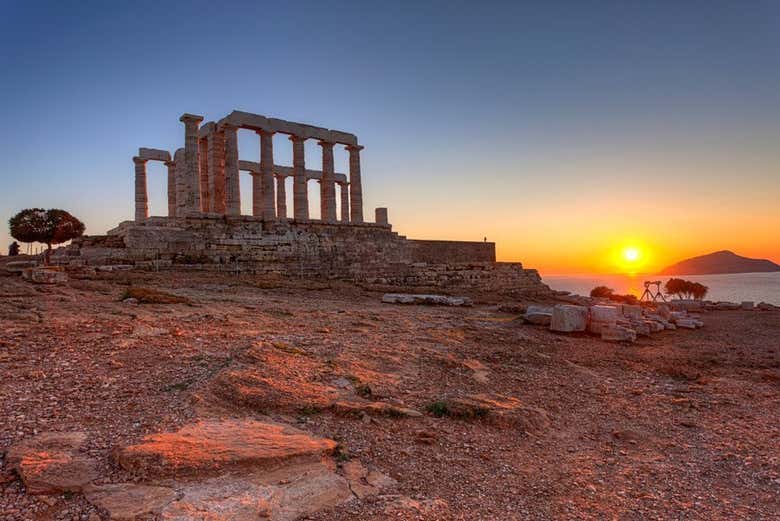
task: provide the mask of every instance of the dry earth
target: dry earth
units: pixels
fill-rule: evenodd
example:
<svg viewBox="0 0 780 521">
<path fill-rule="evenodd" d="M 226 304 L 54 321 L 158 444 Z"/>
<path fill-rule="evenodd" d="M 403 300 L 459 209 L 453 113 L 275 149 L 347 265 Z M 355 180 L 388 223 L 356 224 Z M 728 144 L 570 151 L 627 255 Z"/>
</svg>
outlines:
<svg viewBox="0 0 780 521">
<path fill-rule="evenodd" d="M 200 420 L 234 418 L 278 422 L 339 444 L 331 460 L 347 475 L 354 461 L 398 481 L 386 480 L 380 493 L 362 494 L 339 506 L 309 515 L 314 520 L 414 519 L 777 519 L 780 511 L 780 312 L 718 312 L 705 315 L 706 328 L 696 331 L 666 331 L 627 347 L 584 336 L 563 336 L 520 323 L 514 315 L 499 312 L 494 302 L 479 301 L 472 309 L 380 304 L 381 294 L 343 284 L 311 284 L 199 273 L 114 273 L 57 286 L 32 285 L 14 277 L 0 277 L 0 453 L 43 432 L 85 432 L 83 455 L 96 462 L 97 485 L 141 479 L 117 463 L 117 449 L 140 443 L 145 435 L 174 431 Z M 29 494 L 7 460 L 0 460 L 0 519 L 93 520 L 106 517 L 79 492 L 42 496 Z M 185 303 L 129 305 L 118 300 L 131 282 L 134 287 L 156 288 L 188 299 Z"/>
</svg>

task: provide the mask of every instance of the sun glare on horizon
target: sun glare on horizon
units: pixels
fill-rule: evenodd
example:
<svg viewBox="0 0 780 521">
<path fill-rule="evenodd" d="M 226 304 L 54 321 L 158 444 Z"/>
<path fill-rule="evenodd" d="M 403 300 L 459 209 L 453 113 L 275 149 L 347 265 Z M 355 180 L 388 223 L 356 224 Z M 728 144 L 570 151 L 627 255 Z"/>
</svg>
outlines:
<svg viewBox="0 0 780 521">
<path fill-rule="evenodd" d="M 635 247 L 628 247 L 623 250 L 623 258 L 626 262 L 633 263 L 639 260 L 640 256 L 640 250 Z"/>
</svg>

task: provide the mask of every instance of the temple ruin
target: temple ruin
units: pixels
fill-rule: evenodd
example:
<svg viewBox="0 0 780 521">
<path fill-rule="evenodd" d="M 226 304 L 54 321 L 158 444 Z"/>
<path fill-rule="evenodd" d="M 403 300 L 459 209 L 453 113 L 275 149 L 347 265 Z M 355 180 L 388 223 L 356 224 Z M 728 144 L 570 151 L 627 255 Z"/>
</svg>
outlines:
<svg viewBox="0 0 780 521">
<path fill-rule="evenodd" d="M 535 270 L 525 270 L 520 263 L 496 262 L 495 243 L 484 241 L 411 240 L 392 231 L 386 208 L 376 208 L 374 222 L 364 221 L 361 158 L 362 147 L 354 134 L 235 110 L 222 119 L 202 124 L 204 117 L 186 113 L 179 118 L 184 128 L 184 146 L 173 152 L 155 148 L 140 148 L 133 159 L 135 182 L 135 219 L 121 223 L 105 236 L 83 237 L 58 254 L 58 261 L 65 264 L 118 265 L 152 269 L 187 268 L 280 274 L 284 276 L 334 278 L 380 284 L 427 287 L 462 286 L 490 289 L 510 288 L 527 292 L 547 291 Z M 149 161 L 163 162 L 167 168 L 167 216 L 149 216 L 146 166 Z M 238 143 L 238 130 L 248 130 L 258 135 L 259 163 L 241 159 Z M 275 164 L 273 135 L 286 134 L 292 143 L 292 167 Z M 315 142 L 322 150 L 322 170 L 306 169 L 304 150 L 307 141 Z M 308 182 L 314 180 L 319 184 L 320 219 L 311 218 Z M 348 173 L 337 173 L 334 167 L 334 147 L 343 146 L 348 154 Z M 251 194 L 241 194 L 240 172 L 251 174 Z M 287 207 L 286 178 L 293 179 L 292 213 Z M 251 215 L 242 215 L 242 195 L 251 197 Z"/>
<path fill-rule="evenodd" d="M 360 155 L 362 149 L 355 134 L 238 111 L 234 111 L 221 120 L 200 125 L 204 117 L 185 113 L 180 119 L 184 126 L 184 147 L 177 149 L 172 158 L 169 151 L 142 147 L 133 159 L 135 166 L 135 222 L 142 223 L 149 218 L 146 173 L 146 162 L 161 161 L 168 167 L 168 217 L 219 216 L 241 216 L 240 170 L 252 174 L 252 216 L 268 221 L 288 221 L 285 178 L 293 177 L 293 220 L 300 222 L 310 221 L 307 181 L 315 180 L 320 184 L 321 222 L 337 223 L 336 188 L 338 184 L 341 203 L 339 222 L 363 223 L 363 212 Z M 257 133 L 260 152 L 260 163 L 240 160 L 237 133 L 240 128 Z M 274 160 L 273 138 L 275 134 L 286 134 L 292 143 L 292 167 L 277 165 Z M 315 140 L 322 150 L 322 171 L 310 170 L 305 167 L 304 145 L 307 140 Z M 349 174 L 335 173 L 333 151 L 336 145 L 344 146 L 349 154 Z"/>
</svg>

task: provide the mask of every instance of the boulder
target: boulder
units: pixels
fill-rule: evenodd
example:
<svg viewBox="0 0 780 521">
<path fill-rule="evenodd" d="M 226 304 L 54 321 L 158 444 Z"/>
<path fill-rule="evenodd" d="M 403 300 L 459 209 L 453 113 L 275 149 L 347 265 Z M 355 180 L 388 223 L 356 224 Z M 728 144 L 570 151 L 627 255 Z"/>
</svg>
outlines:
<svg viewBox="0 0 780 521">
<path fill-rule="evenodd" d="M 82 432 L 66 432 L 62 433 L 46 432 L 21 442 L 11 447 L 6 454 L 6 464 L 17 472 L 25 485 L 28 494 L 55 494 L 65 492 L 79 492 L 89 483 L 98 477 L 95 462 L 80 451 L 86 439 L 86 434 Z"/>
<path fill-rule="evenodd" d="M 780 309 L 780 307 L 774 305 L 769 303 L 764 302 L 760 302 L 760 303 L 756 305 L 756 308 L 763 311 L 772 311 L 778 309 Z"/>
<path fill-rule="evenodd" d="M 245 467 L 270 469 L 292 461 L 318 461 L 335 449 L 336 441 L 313 437 L 302 431 L 280 424 L 241 419 L 225 420 L 206 420 L 187 425 L 172 433 L 161 433 L 145 436 L 141 443 L 120 448 L 113 455 L 121 467 L 139 476 L 185 476 L 197 474 L 203 475 L 228 469 Z"/>
<path fill-rule="evenodd" d="M 659 316 L 668 321 L 671 315 L 671 311 L 668 305 L 664 304 L 661 304 L 657 306 L 656 312 Z"/>
<path fill-rule="evenodd" d="M 525 322 L 537 325 L 542 325 L 549 326 L 551 322 L 553 309 L 551 307 L 534 305 L 529 305 L 523 318 Z"/>
<path fill-rule="evenodd" d="M 573 305 L 561 304 L 554 306 L 551 319 L 550 330 L 560 332 L 568 332 L 585 331 L 588 323 L 588 307 Z"/>
<path fill-rule="evenodd" d="M 467 306 L 471 306 L 472 302 L 470 298 L 466 297 L 455 297 L 442 295 L 424 294 L 401 294 L 389 293 L 382 296 L 382 302 L 385 303 L 423 305 Z"/>
<path fill-rule="evenodd" d="M 89 486 L 85 491 L 86 498 L 94 505 L 107 511 L 111 520 L 122 521 L 132 521 L 142 516 L 155 515 L 160 514 L 162 510 L 176 498 L 176 493 L 173 489 L 166 487 L 142 485 L 131 483 L 119 483 L 94 486 Z"/>
<path fill-rule="evenodd" d="M 636 341 L 636 333 L 633 329 L 615 324 L 609 324 L 611 325 L 606 325 L 601 328 L 601 338 L 606 341 L 623 342 L 627 342 L 632 343 Z"/>
</svg>

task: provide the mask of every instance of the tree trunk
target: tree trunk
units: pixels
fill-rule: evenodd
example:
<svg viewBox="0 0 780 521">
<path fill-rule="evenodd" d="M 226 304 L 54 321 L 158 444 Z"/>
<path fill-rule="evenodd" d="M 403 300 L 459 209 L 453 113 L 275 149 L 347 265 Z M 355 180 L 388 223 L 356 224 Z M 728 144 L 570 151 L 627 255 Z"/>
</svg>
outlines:
<svg viewBox="0 0 780 521">
<path fill-rule="evenodd" d="M 49 266 L 50 262 L 51 250 L 52 252 L 51 244 L 47 244 L 47 248 L 44 254 L 44 266 Z"/>
</svg>

